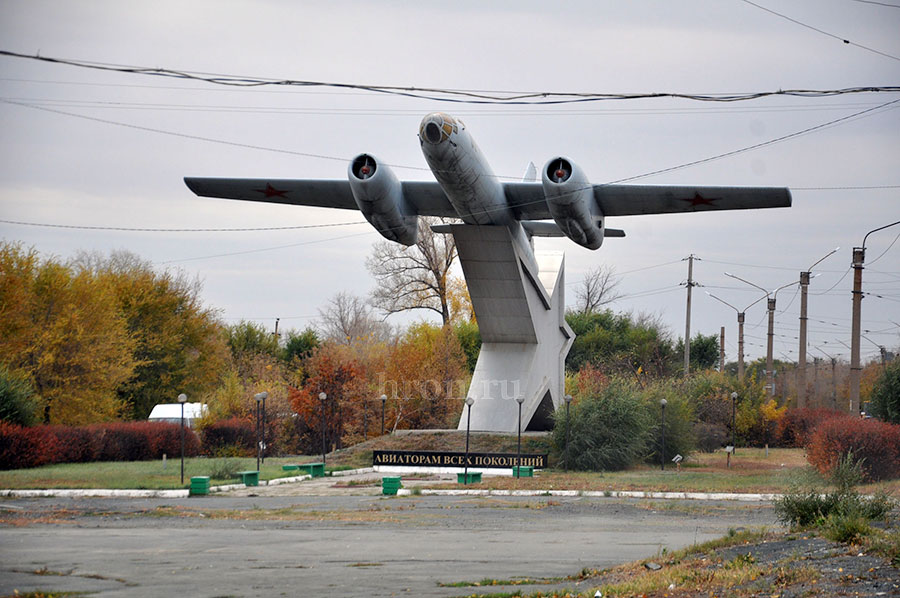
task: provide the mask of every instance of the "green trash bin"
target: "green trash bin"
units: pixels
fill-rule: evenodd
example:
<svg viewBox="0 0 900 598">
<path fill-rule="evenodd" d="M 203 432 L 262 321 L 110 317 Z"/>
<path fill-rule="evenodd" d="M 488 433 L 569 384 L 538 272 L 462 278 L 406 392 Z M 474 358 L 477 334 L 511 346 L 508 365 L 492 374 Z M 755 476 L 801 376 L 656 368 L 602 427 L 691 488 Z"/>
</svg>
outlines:
<svg viewBox="0 0 900 598">
<path fill-rule="evenodd" d="M 210 491 L 210 476 L 197 476 L 191 477 L 191 481 L 189 495 L 208 495 Z"/>
<path fill-rule="evenodd" d="M 513 466 L 513 477 L 520 477 L 518 478 L 527 477 L 534 477 L 534 470 L 533 466 Z"/>
<path fill-rule="evenodd" d="M 479 483 L 483 480 L 481 479 L 482 473 L 480 472 L 471 472 L 467 473 L 458 473 L 457 476 L 458 483 L 463 484 Z"/>
<path fill-rule="evenodd" d="M 259 486 L 259 471 L 255 470 L 250 470 L 246 471 L 238 472 L 237 474 L 241 479 L 242 483 L 247 486 Z"/>
<path fill-rule="evenodd" d="M 382 491 L 383 495 L 397 495 L 398 491 L 402 486 L 401 477 L 397 476 L 387 476 L 382 478 Z"/>
</svg>

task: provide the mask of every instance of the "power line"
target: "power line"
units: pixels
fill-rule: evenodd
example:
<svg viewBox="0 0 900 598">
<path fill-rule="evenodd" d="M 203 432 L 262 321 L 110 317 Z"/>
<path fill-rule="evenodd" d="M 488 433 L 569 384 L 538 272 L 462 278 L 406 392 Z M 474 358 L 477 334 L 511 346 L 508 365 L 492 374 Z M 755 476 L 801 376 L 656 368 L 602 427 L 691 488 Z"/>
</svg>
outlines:
<svg viewBox="0 0 900 598">
<path fill-rule="evenodd" d="M 713 102 L 732 102 L 749 100 L 772 96 L 824 97 L 854 93 L 900 91 L 900 87 L 893 86 L 865 87 L 825 90 L 793 89 L 735 94 L 731 93 L 691 94 L 670 92 L 631 93 L 531 91 L 485 90 L 472 90 L 445 88 L 427 88 L 270 78 L 147 67 L 32 55 L 0 49 L 0 55 L 96 70 L 198 81 L 212 84 L 236 87 L 288 86 L 311 87 L 322 87 L 357 90 L 437 101 L 471 104 L 544 105 L 578 103 L 611 100 L 625 100 L 663 98 L 674 98 Z"/>
<path fill-rule="evenodd" d="M 842 37 L 817 28 L 783 14 L 770 9 L 749 0 L 740 0 L 743 2 L 750 5 L 798 25 L 843 42 L 845 44 L 852 45 L 868 51 L 894 60 L 900 61 L 900 57 L 894 56 L 870 47 L 856 43 Z"/>
<path fill-rule="evenodd" d="M 90 230 L 100 230 L 134 232 L 174 232 L 179 233 L 192 232 L 254 232 L 324 228 L 363 224 L 367 223 L 363 221 L 312 225 L 305 225 L 273 227 L 239 228 L 146 228 L 102 226 L 56 224 L 19 221 L 0 219 L 0 223 L 29 226 L 67 229 Z"/>
<path fill-rule="evenodd" d="M 875 5 L 892 8 L 896 8 L 900 9 L 900 5 L 883 2 L 879 2 L 874 0 L 850 0 L 860 3 Z"/>
</svg>

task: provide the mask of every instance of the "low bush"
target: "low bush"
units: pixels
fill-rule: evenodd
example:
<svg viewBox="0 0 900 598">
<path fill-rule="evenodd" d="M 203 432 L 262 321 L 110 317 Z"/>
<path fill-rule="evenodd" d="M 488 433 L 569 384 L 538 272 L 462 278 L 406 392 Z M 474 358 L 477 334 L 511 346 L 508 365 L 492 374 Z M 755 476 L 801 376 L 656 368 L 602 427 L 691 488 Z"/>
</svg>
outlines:
<svg viewBox="0 0 900 598">
<path fill-rule="evenodd" d="M 240 418 L 231 418 L 214 422 L 204 428 L 202 435 L 203 436 L 202 449 L 204 454 L 221 457 L 254 456 L 256 452 L 256 438 L 254 426 L 250 421 Z"/>
<path fill-rule="evenodd" d="M 666 400 L 664 437 L 665 445 L 665 455 L 661 458 L 668 464 L 675 455 L 687 456 L 696 449 L 693 420 L 694 414 L 692 407 L 680 385 L 674 385 L 669 381 L 658 381 L 640 390 L 640 394 L 651 423 L 650 440 L 645 460 L 649 463 L 660 464 L 663 440 L 661 400 Z"/>
<path fill-rule="evenodd" d="M 848 416 L 825 420 L 815 429 L 808 443 L 807 452 L 809 462 L 822 474 L 828 474 L 845 458 L 850 455 L 861 461 L 861 467 L 865 479 L 872 481 L 900 478 L 900 425 L 892 424 L 873 419 L 861 419 Z"/>
<path fill-rule="evenodd" d="M 0 469 L 12 469 L 36 467 L 55 462 L 54 458 L 58 445 L 56 438 L 46 427 L 24 427 L 0 421 Z"/>
<path fill-rule="evenodd" d="M 884 519 L 894 506 L 893 502 L 885 493 L 879 493 L 872 497 L 861 496 L 855 488 L 865 477 L 864 461 L 850 452 L 840 458 L 831 470 L 827 479 L 820 478 L 816 483 L 801 484 L 774 501 L 775 513 L 781 521 L 795 527 L 822 526 L 830 536 L 839 541 L 851 541 L 868 528 L 868 521 Z M 832 486 L 830 490 L 825 491 L 824 485 Z"/>
<path fill-rule="evenodd" d="M 0 469 L 30 468 L 48 464 L 78 462 L 107 461 L 135 461 L 161 458 L 163 454 L 174 455 L 180 454 L 181 440 L 180 429 L 177 424 L 154 422 L 124 422 L 77 427 L 61 426 L 45 426 L 23 427 L 0 422 Z M 190 429 L 185 429 L 185 456 L 199 455 L 199 439 Z"/>
<path fill-rule="evenodd" d="M 727 427 L 723 425 L 699 422 L 694 424 L 693 429 L 697 447 L 701 452 L 711 453 L 731 442 L 731 436 Z"/>
<path fill-rule="evenodd" d="M 566 409 L 559 409 L 555 415 L 555 426 L 553 432 L 553 444 L 560 461 L 568 458 L 568 467 L 575 470 L 606 471 L 622 470 L 638 463 L 646 456 L 651 438 L 652 421 L 633 384 L 622 380 L 613 380 L 598 393 L 580 396 L 571 404 L 569 422 L 566 421 Z M 569 434 L 568 456 L 565 451 L 566 427 Z"/>
<path fill-rule="evenodd" d="M 812 434 L 821 423 L 830 419 L 842 417 L 848 417 L 846 413 L 830 409 L 818 408 L 798 408 L 788 410 L 778 423 L 776 434 L 780 445 L 787 448 L 794 448 L 803 447 L 808 444 Z"/>
</svg>

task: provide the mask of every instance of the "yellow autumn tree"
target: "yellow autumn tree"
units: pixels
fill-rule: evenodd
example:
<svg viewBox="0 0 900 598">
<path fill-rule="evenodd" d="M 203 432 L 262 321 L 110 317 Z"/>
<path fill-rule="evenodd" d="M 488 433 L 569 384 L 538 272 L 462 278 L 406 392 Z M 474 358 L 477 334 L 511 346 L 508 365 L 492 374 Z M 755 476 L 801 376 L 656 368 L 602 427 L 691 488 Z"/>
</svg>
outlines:
<svg viewBox="0 0 900 598">
<path fill-rule="evenodd" d="M 115 390 L 133 375 L 136 364 L 134 354 L 135 342 L 117 305 L 115 292 L 109 281 L 97 280 L 89 272 L 78 272 L 52 259 L 41 262 L 33 250 L 25 251 L 19 245 L 3 244 L 0 248 L 0 303 L 4 308 L 0 315 L 0 362 L 27 375 L 39 399 L 40 409 L 39 419 L 45 423 L 81 424 L 114 419 L 122 414 L 124 405 Z"/>
</svg>

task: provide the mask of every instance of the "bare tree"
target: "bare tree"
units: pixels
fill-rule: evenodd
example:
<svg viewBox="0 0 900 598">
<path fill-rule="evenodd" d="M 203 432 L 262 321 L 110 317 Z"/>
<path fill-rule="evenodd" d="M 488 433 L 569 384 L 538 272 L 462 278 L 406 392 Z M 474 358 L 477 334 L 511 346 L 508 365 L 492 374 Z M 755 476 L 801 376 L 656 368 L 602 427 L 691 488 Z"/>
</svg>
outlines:
<svg viewBox="0 0 900 598">
<path fill-rule="evenodd" d="M 617 289 L 620 283 L 615 274 L 615 270 L 612 266 L 602 265 L 588 271 L 575 290 L 577 300 L 576 307 L 577 312 L 586 313 L 598 311 L 602 307 L 619 299 L 623 295 Z"/>
<path fill-rule="evenodd" d="M 360 340 L 376 340 L 385 337 L 389 331 L 387 325 L 377 319 L 364 299 L 345 292 L 340 292 L 329 300 L 326 306 L 319 310 L 323 337 L 348 345 Z"/>
<path fill-rule="evenodd" d="M 445 219 L 420 217 L 419 222 L 418 240 L 415 245 L 407 247 L 388 241 L 376 242 L 373 253 L 367 260 L 367 267 L 376 280 L 377 285 L 372 294 L 372 304 L 387 314 L 417 309 L 428 309 L 440 314 L 445 325 L 451 322 L 451 312 L 448 292 L 450 285 L 449 271 L 457 256 L 455 241 L 452 235 L 435 233 L 431 230 L 430 225 L 449 222 Z"/>
</svg>

